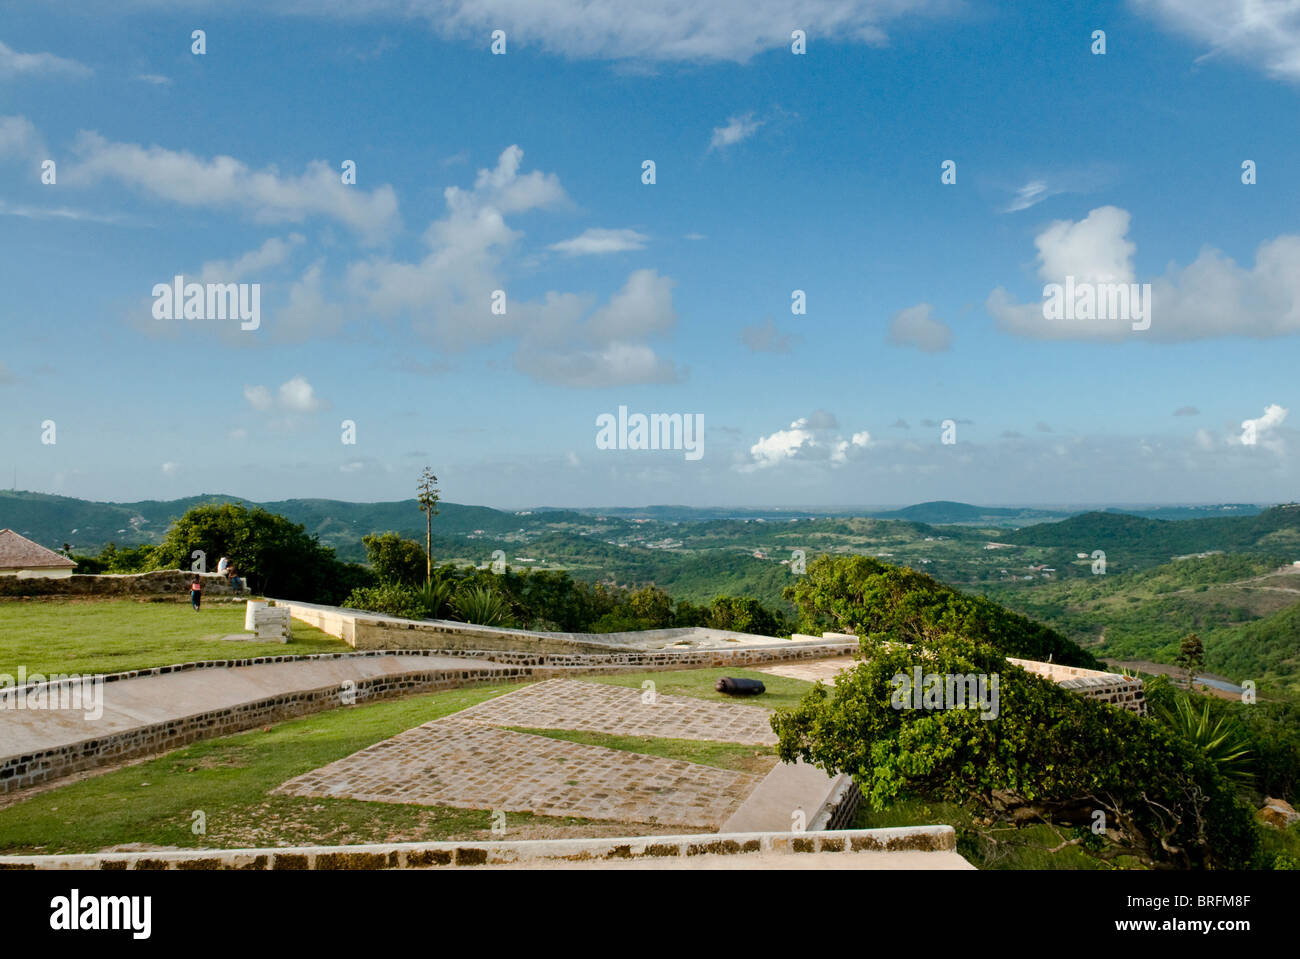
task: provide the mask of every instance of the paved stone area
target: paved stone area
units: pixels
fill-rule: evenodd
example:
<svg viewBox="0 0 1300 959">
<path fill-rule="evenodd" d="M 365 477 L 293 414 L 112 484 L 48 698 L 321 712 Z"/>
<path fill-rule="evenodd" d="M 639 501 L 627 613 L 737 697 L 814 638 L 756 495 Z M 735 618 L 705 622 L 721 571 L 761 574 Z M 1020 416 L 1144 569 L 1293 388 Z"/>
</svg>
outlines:
<svg viewBox="0 0 1300 959">
<path fill-rule="evenodd" d="M 757 776 L 707 766 L 515 732 L 464 719 L 465 712 L 405 731 L 390 739 L 284 783 L 273 792 L 280 794 L 525 812 L 546 815 L 714 828 L 724 822 L 759 781 Z"/>
<path fill-rule="evenodd" d="M 811 681 L 820 680 L 829 685 L 833 684 L 834 678 L 839 672 L 853 667 L 857 661 L 851 656 L 845 656 L 770 666 L 758 666 L 749 668 L 774 675 Z"/>
<path fill-rule="evenodd" d="M 761 707 L 714 702 L 686 696 L 657 695 L 653 703 L 642 702 L 642 689 L 563 679 L 545 681 L 458 712 L 457 718 L 504 726 L 593 731 L 617 735 L 719 741 L 758 745 L 775 745 L 776 739 L 769 722 L 769 712 Z"/>
</svg>

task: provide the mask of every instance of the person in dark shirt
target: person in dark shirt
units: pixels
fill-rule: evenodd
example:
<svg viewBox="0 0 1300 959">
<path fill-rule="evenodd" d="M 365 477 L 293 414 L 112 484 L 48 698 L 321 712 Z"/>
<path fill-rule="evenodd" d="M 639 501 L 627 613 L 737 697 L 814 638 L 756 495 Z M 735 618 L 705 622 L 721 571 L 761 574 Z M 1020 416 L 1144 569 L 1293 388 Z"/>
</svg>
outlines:
<svg viewBox="0 0 1300 959">
<path fill-rule="evenodd" d="M 196 612 L 200 610 L 202 587 L 202 583 L 200 577 L 196 575 L 193 580 L 190 586 L 190 599 L 192 607 Z"/>
</svg>

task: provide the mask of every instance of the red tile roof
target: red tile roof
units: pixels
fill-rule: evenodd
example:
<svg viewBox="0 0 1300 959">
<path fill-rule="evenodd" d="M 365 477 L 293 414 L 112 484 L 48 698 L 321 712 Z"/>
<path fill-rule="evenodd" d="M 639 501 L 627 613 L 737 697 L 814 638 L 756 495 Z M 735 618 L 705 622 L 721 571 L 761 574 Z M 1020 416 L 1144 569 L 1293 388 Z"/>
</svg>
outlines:
<svg viewBox="0 0 1300 959">
<path fill-rule="evenodd" d="M 9 529 L 1 529 L 0 534 L 0 569 L 72 568 L 76 566 L 75 562 L 24 537 Z"/>
</svg>

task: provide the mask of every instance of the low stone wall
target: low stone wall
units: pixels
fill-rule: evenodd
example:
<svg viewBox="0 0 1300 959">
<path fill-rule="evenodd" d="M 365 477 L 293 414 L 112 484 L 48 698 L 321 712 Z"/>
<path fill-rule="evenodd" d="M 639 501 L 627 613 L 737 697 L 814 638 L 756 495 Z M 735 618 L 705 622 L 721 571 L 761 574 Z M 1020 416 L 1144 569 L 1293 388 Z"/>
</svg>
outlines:
<svg viewBox="0 0 1300 959">
<path fill-rule="evenodd" d="M 581 839 L 405 843 L 222 850 L 193 850 L 72 855 L 1 856 L 0 870 L 70 869 L 81 870 L 374 870 L 412 868 L 476 866 L 558 862 L 590 862 L 647 859 L 678 859 L 684 867 L 690 858 L 703 855 L 790 854 L 831 854 L 850 852 L 919 852 L 952 853 L 956 847 L 955 831 L 952 826 L 936 825 L 863 830 L 835 830 L 812 833 L 768 832 Z"/>
<path fill-rule="evenodd" d="M 809 831 L 841 830 L 850 828 L 864 799 L 861 789 L 851 776 L 843 774 L 838 778 L 834 791 L 822 808 L 809 824 Z"/>
<path fill-rule="evenodd" d="M 343 705 L 342 686 L 334 684 L 321 688 L 302 690 L 156 724 L 147 725 L 47 750 L 0 759 L 0 794 L 12 792 L 84 770 L 143 756 L 163 753 L 201 739 L 217 737 Z M 356 679 L 348 697 L 356 703 L 453 688 L 475 682 L 554 678 L 566 672 L 560 669 L 504 666 L 495 669 L 431 670 Z"/>
<path fill-rule="evenodd" d="M 0 578 L 0 596 L 86 596 L 103 597 L 126 596 L 169 596 L 187 597 L 195 573 L 179 570 L 158 570 L 137 574 L 77 574 L 59 579 Z M 200 574 L 205 599 L 211 596 L 228 596 L 247 597 L 250 593 L 246 586 L 238 590 L 231 587 L 223 575 L 214 573 Z"/>
<path fill-rule="evenodd" d="M 435 648 L 445 651 L 459 649 L 472 651 L 491 650 L 530 653 L 600 653 L 623 649 L 635 651 L 653 647 L 668 651 L 669 647 L 727 648 L 725 644 L 786 646 L 802 643 L 823 644 L 823 637 L 797 636 L 794 641 L 703 627 L 684 627 L 613 633 L 544 632 L 470 624 L 447 620 L 413 620 L 358 610 L 287 600 L 275 599 L 276 606 L 288 608 L 293 617 L 341 639 L 358 650 Z M 834 634 L 835 641 L 857 643 L 857 638 Z"/>
<path fill-rule="evenodd" d="M 461 656 L 468 660 L 465 669 L 418 670 L 355 680 L 355 703 L 447 689 L 479 682 L 541 680 L 591 673 L 618 673 L 650 668 L 664 670 L 753 665 L 791 659 L 843 655 L 837 644 L 827 644 L 819 650 L 808 646 L 692 651 L 633 651 L 591 655 L 514 654 L 498 651 L 435 650 L 373 651 L 305 656 L 280 656 L 182 664 L 104 675 L 105 683 L 199 669 L 230 668 L 317 659 L 346 659 L 398 654 L 413 656 Z M 303 690 L 175 720 L 131 729 L 45 751 L 0 758 L 0 795 L 98 766 L 168 751 L 198 740 L 225 735 L 342 705 L 341 686 L 333 685 L 312 690 Z M 27 694 L 35 683 L 0 692 L 0 700 Z"/>
<path fill-rule="evenodd" d="M 1024 669 L 1029 672 L 1055 682 L 1062 687 L 1083 696 L 1123 708 L 1141 715 L 1145 715 L 1144 685 L 1141 680 L 1121 674 L 1051 663 L 1008 658 L 1008 662 Z"/>
</svg>

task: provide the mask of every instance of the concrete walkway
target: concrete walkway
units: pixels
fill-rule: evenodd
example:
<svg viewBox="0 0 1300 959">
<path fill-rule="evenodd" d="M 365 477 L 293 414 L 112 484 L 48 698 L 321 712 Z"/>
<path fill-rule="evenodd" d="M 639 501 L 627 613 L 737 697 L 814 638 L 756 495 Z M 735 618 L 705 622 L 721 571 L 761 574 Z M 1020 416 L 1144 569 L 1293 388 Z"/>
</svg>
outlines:
<svg viewBox="0 0 1300 959">
<path fill-rule="evenodd" d="M 227 668 L 210 668 L 135 677 L 102 685 L 102 715 L 95 719 L 83 709 L 0 708 L 0 758 L 49 750 L 134 729 L 181 720 L 196 715 L 231 709 L 253 702 L 331 687 L 343 691 L 346 683 L 417 672 L 444 670 L 462 672 L 487 682 L 519 671 L 506 665 L 449 656 L 395 655 L 318 659 Z"/>
</svg>

